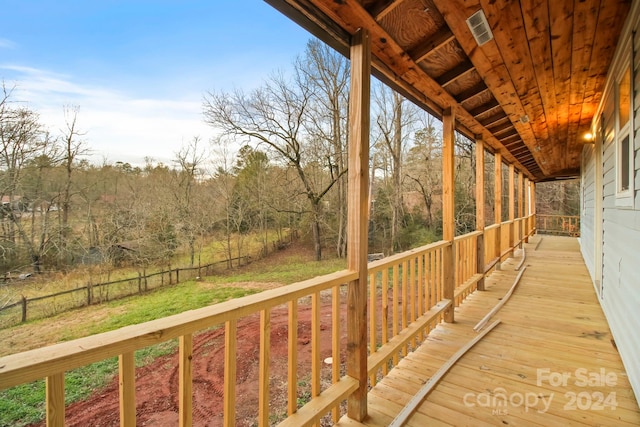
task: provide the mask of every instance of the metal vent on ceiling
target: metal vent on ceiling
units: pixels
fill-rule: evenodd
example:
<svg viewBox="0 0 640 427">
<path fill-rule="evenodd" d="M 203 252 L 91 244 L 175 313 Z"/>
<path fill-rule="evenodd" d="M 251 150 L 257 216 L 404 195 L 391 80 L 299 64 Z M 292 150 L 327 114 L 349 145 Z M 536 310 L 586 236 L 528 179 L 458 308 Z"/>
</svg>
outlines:
<svg viewBox="0 0 640 427">
<path fill-rule="evenodd" d="M 476 41 L 479 47 L 481 46 L 489 41 L 493 39 L 493 35 L 487 21 L 482 9 L 480 9 L 466 20 L 468 26 Z"/>
</svg>

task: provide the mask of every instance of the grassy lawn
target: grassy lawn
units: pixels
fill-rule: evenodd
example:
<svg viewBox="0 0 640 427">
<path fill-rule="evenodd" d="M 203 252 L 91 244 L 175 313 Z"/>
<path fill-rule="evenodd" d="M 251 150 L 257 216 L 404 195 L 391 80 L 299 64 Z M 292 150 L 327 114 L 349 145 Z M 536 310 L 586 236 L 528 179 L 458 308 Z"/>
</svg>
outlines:
<svg viewBox="0 0 640 427">
<path fill-rule="evenodd" d="M 26 336 L 23 344 L 17 343 L 10 351 L 15 353 L 33 347 L 33 343 L 50 343 L 74 339 L 160 318 L 258 292 L 260 288 L 239 286 L 241 282 L 289 284 L 346 268 L 344 259 L 332 259 L 315 262 L 306 255 L 298 253 L 294 250 L 283 254 L 277 254 L 277 259 L 269 258 L 256 262 L 236 271 L 226 273 L 222 276 L 208 277 L 202 282 L 191 281 L 160 289 L 144 295 L 131 297 L 77 310 L 50 318 L 27 323 L 0 332 L 0 340 L 8 343 L 9 337 Z M 0 426 L 21 426 L 44 419 L 45 410 L 45 393 L 44 380 L 0 391 Z M 106 385 L 117 372 L 117 358 L 111 358 L 65 373 L 65 398 L 67 404 L 84 399 L 94 391 Z M 135 355 L 137 366 L 143 366 L 158 357 L 175 351 L 178 342 L 174 340 L 137 351 Z M 38 334 L 48 334 L 38 340 Z"/>
</svg>

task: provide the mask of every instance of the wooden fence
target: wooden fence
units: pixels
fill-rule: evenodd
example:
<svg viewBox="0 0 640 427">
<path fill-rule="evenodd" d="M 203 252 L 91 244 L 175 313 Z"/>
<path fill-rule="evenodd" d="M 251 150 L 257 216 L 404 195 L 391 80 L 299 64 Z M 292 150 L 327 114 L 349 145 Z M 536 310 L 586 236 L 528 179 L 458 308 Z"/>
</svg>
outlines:
<svg viewBox="0 0 640 427">
<path fill-rule="evenodd" d="M 537 228 L 539 233 L 544 234 L 563 235 L 575 237 L 580 237 L 580 216 L 558 215 L 541 215 L 537 214 Z"/>
<path fill-rule="evenodd" d="M 146 272 L 140 273 L 135 277 L 95 284 L 89 283 L 83 286 L 47 295 L 29 298 L 23 296 L 17 301 L 0 308 L 0 328 L 10 327 L 31 320 L 49 317 L 72 309 L 122 298 L 136 294 L 139 294 L 168 285 L 176 284 L 182 281 L 213 274 L 216 269 L 223 265 L 225 269 L 229 264 L 229 260 L 226 260 L 195 267 L 178 268 L 146 274 Z M 230 260 L 245 264 L 248 258 L 244 256 Z"/>
</svg>

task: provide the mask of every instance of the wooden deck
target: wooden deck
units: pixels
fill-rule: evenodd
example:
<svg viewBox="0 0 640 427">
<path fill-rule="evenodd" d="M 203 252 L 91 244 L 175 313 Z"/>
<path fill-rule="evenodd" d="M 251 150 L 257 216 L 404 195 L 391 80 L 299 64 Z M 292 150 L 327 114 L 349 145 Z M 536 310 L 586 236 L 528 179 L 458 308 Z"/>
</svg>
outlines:
<svg viewBox="0 0 640 427">
<path fill-rule="evenodd" d="M 534 236 L 526 246 L 526 270 L 513 295 L 493 319 L 499 319 L 503 322 L 460 359 L 414 413 L 406 425 L 420 427 L 425 425 L 486 426 L 494 425 L 525 426 L 537 425 L 546 426 L 609 426 L 640 425 L 640 411 L 586 269 L 575 237 Z M 476 335 L 472 328 L 501 298 L 511 286 L 517 273 L 513 268 L 519 263 L 521 251 L 516 251 L 516 257 L 503 263 L 503 269 L 491 275 L 486 282 L 486 291 L 473 293 L 455 312 L 455 324 L 440 324 L 429 336 L 425 343 L 409 355 L 369 392 L 369 417 L 361 424 L 343 418 L 338 426 L 386 426 L 439 367 L 462 346 Z"/>
</svg>

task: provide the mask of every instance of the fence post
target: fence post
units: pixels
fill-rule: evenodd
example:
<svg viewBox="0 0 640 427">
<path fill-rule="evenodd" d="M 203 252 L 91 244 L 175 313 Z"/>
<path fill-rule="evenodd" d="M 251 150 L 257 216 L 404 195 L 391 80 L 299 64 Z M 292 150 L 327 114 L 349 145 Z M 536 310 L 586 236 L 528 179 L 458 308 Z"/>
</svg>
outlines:
<svg viewBox="0 0 640 427">
<path fill-rule="evenodd" d="M 87 306 L 90 306 L 91 304 L 91 284 L 92 283 L 88 282 L 86 287 L 87 291 Z"/>
<path fill-rule="evenodd" d="M 146 268 L 143 269 L 144 285 L 144 290 L 147 291 L 148 291 L 148 278 L 146 274 Z"/>
<path fill-rule="evenodd" d="M 142 273 L 138 272 L 138 293 L 141 294 L 142 292 L 142 281 L 141 274 Z"/>
<path fill-rule="evenodd" d="M 176 283 L 177 285 L 180 281 L 179 280 L 179 268 L 176 268 Z"/>
<path fill-rule="evenodd" d="M 27 300 L 23 295 L 22 297 L 22 320 L 21 318 L 22 323 L 26 322 L 27 318 Z"/>
</svg>

